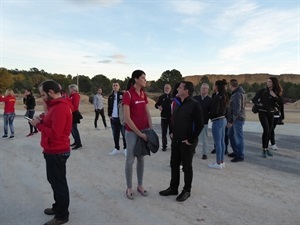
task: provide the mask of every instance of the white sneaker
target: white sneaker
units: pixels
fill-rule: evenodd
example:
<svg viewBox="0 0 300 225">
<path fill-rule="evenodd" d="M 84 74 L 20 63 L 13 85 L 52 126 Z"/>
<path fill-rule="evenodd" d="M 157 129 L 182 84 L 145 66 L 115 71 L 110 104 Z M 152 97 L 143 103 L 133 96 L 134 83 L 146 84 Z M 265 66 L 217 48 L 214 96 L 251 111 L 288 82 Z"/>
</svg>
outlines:
<svg viewBox="0 0 300 225">
<path fill-rule="evenodd" d="M 127 156 L 127 149 L 124 149 L 124 155 Z"/>
<path fill-rule="evenodd" d="M 277 146 L 276 145 L 275 143 L 274 145 L 270 145 L 270 148 L 272 148 L 272 150 L 278 150 Z"/>
<path fill-rule="evenodd" d="M 184 168 L 182 167 L 184 166 L 180 165 L 180 171 L 184 171 L 182 169 Z"/>
<path fill-rule="evenodd" d="M 221 162 L 221 167 L 224 168 L 225 168 L 225 162 L 223 162 L 222 164 Z"/>
<path fill-rule="evenodd" d="M 110 153 L 108 154 L 110 155 L 115 155 L 120 154 L 120 150 L 115 149 Z"/>
<path fill-rule="evenodd" d="M 221 170 L 222 169 L 222 165 L 221 164 L 217 164 L 215 161 L 215 163 L 209 164 L 208 167 L 213 169 L 217 169 Z"/>
</svg>

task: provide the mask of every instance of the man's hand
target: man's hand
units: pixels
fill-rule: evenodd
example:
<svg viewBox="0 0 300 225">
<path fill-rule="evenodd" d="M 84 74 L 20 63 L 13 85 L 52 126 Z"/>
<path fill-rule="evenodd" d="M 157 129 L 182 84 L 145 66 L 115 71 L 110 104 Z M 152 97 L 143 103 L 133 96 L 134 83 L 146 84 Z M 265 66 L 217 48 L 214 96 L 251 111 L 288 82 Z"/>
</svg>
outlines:
<svg viewBox="0 0 300 225">
<path fill-rule="evenodd" d="M 187 141 L 189 140 L 183 140 L 182 143 L 185 143 L 187 145 L 193 145 Z"/>
</svg>

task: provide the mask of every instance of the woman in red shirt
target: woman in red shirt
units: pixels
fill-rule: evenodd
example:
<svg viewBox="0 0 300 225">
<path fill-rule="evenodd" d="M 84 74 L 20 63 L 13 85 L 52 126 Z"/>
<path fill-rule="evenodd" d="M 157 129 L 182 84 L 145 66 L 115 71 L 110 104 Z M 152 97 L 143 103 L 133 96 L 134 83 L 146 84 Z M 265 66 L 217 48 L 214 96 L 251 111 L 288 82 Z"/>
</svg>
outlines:
<svg viewBox="0 0 300 225">
<path fill-rule="evenodd" d="M 14 95 L 14 93 L 12 89 L 7 89 L 5 93 L 5 96 L 0 96 L 0 102 L 4 102 L 4 112 L 3 116 L 4 126 L 4 136 L 3 134 L 2 138 L 8 138 L 8 125 L 10 128 L 11 134 L 9 138 L 9 139 L 13 139 L 14 137 L 14 128 L 13 123 L 15 116 L 15 107 L 16 99 Z"/>
<path fill-rule="evenodd" d="M 124 119 L 125 117 L 126 128 L 125 126 L 126 131 L 125 135 L 127 146 L 127 150 L 125 170 L 127 186 L 126 194 L 129 199 L 134 199 L 134 194 L 132 186 L 132 169 L 135 157 L 133 153 L 137 140 L 139 137 L 147 141 L 147 137 L 142 131 L 147 129 L 152 128 L 152 122 L 148 106 L 148 99 L 146 94 L 143 89 L 146 85 L 145 73 L 140 70 L 135 70 L 132 74 L 131 78 L 128 82 L 128 90 L 124 93 L 123 97 Z M 143 184 L 144 160 L 144 156 L 137 156 L 137 178 L 138 182 L 137 191 L 141 193 L 141 195 L 146 196 L 148 195 L 148 192 L 144 189 Z"/>
</svg>

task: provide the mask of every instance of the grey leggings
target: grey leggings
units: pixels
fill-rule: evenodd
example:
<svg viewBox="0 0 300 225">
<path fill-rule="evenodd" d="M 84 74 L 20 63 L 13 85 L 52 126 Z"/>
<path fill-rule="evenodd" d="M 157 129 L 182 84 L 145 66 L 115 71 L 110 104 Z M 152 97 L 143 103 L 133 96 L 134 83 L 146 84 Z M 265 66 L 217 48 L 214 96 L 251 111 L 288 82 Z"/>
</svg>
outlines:
<svg viewBox="0 0 300 225">
<path fill-rule="evenodd" d="M 138 135 L 135 133 L 131 131 L 127 131 L 126 129 L 125 136 L 125 137 L 127 145 L 127 152 L 125 168 L 125 172 L 126 178 L 127 188 L 132 188 L 132 175 L 133 165 L 135 158 L 134 154 L 133 156 L 133 151 L 138 138 Z M 141 186 L 143 183 L 144 163 L 144 156 L 139 156 L 141 157 L 137 157 L 137 168 L 136 166 L 137 174 L 138 186 Z"/>
</svg>

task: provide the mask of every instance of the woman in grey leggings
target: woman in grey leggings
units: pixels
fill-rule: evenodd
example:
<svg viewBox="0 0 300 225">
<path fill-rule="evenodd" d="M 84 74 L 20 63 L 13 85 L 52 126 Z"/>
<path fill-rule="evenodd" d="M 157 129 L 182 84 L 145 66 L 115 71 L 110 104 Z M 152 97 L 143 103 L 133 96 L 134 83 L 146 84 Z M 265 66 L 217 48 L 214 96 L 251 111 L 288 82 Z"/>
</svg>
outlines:
<svg viewBox="0 0 300 225">
<path fill-rule="evenodd" d="M 126 194 L 127 198 L 133 200 L 135 196 L 132 186 L 132 171 L 133 165 L 135 158 L 133 152 L 136 142 L 139 137 L 147 141 L 147 137 L 142 131 L 146 129 L 152 128 L 152 123 L 151 118 L 147 104 L 148 104 L 148 99 L 146 94 L 143 89 L 146 85 L 145 73 L 141 70 L 137 70 L 132 73 L 132 78 L 128 81 L 127 90 L 123 96 L 123 108 L 125 121 L 126 125 L 125 128 L 126 130 L 125 137 L 127 145 L 127 152 L 125 169 L 126 181 L 127 185 Z M 143 184 L 144 162 L 144 156 L 138 156 L 137 159 L 137 181 L 138 179 L 137 191 L 143 196 L 147 196 L 148 192 L 144 189 Z"/>
</svg>

